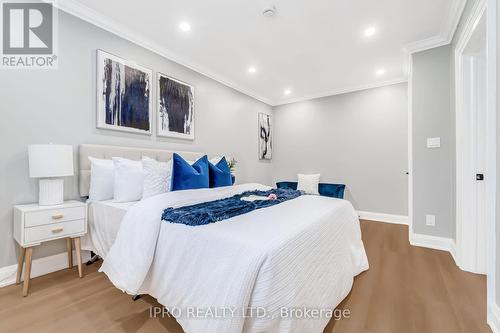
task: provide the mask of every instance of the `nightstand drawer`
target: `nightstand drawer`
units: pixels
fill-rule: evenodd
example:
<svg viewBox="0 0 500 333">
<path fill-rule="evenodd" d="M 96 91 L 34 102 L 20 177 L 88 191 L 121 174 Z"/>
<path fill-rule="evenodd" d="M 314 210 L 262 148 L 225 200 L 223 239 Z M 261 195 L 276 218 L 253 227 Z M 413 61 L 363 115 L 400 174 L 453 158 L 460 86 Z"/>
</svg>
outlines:
<svg viewBox="0 0 500 333">
<path fill-rule="evenodd" d="M 85 220 L 83 219 L 81 220 L 77 220 L 59 223 L 53 223 L 24 229 L 24 239 L 25 243 L 34 243 L 41 242 L 54 239 L 66 237 L 70 235 L 81 233 L 85 233 Z"/>
<path fill-rule="evenodd" d="M 49 224 L 53 224 L 68 221 L 83 219 L 85 218 L 85 207 L 73 207 L 71 208 L 57 208 L 37 211 L 27 212 L 25 214 L 25 227 L 31 227 Z"/>
</svg>

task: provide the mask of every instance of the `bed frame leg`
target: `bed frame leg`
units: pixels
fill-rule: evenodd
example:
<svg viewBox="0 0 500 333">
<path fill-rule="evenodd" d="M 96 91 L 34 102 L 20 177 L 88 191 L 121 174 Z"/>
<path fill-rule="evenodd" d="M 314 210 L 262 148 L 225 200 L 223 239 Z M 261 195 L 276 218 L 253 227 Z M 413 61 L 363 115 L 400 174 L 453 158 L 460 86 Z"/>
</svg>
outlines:
<svg viewBox="0 0 500 333">
<path fill-rule="evenodd" d="M 132 300 L 135 301 L 139 300 L 141 297 L 141 295 L 137 294 L 132 296 Z"/>
<path fill-rule="evenodd" d="M 99 255 L 95 254 L 96 253 L 91 252 L 91 258 L 86 264 L 86 266 L 90 266 L 91 265 L 100 259 Z"/>
</svg>

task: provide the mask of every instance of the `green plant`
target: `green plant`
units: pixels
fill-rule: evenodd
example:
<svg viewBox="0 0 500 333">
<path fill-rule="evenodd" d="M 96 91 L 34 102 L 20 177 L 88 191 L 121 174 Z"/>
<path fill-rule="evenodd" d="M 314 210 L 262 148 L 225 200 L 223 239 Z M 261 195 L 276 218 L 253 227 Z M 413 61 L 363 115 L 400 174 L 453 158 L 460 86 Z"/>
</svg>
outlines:
<svg viewBox="0 0 500 333">
<path fill-rule="evenodd" d="M 233 158 L 232 158 L 227 162 L 228 164 L 228 166 L 232 174 L 235 170 L 235 167 L 237 163 L 237 160 Z"/>
</svg>

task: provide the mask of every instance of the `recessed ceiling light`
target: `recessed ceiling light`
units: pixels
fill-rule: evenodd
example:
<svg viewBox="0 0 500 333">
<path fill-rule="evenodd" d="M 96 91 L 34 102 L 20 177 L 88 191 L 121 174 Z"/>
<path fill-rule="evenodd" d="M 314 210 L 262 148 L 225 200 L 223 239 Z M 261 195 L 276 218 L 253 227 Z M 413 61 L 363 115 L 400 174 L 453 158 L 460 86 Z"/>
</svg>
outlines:
<svg viewBox="0 0 500 333">
<path fill-rule="evenodd" d="M 248 72 L 252 74 L 255 73 L 256 73 L 256 67 L 252 66 L 251 65 L 248 69 Z"/>
<path fill-rule="evenodd" d="M 364 35 L 367 37 L 371 37 L 375 35 L 376 31 L 375 27 L 371 27 L 367 28 L 364 32 Z"/>
<path fill-rule="evenodd" d="M 284 89 L 284 95 L 290 95 L 291 94 L 291 90 L 290 89 L 286 89 L 285 91 Z"/>
<path fill-rule="evenodd" d="M 380 70 L 379 68 L 376 72 L 376 75 L 380 76 L 385 74 L 386 72 L 386 70 L 382 68 Z"/>
<path fill-rule="evenodd" d="M 274 5 L 264 8 L 262 13 L 264 17 L 268 18 L 273 17 L 276 13 L 276 7 Z"/>
<path fill-rule="evenodd" d="M 191 30 L 191 25 L 187 22 L 184 21 L 179 24 L 179 29 L 184 32 L 187 32 Z"/>
</svg>

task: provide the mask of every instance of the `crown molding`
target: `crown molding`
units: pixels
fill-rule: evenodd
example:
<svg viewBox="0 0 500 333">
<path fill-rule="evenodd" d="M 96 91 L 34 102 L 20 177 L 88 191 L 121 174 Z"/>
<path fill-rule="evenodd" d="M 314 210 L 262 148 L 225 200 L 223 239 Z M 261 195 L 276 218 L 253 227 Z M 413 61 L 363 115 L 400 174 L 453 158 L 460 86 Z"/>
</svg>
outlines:
<svg viewBox="0 0 500 333">
<path fill-rule="evenodd" d="M 358 86 L 353 86 L 336 90 L 315 94 L 294 98 L 282 100 L 272 106 L 278 106 L 293 103 L 305 101 L 320 98 L 326 97 L 348 93 L 370 89 L 402 83 L 407 83 L 408 79 L 405 77 L 399 77 L 399 78 L 367 84 L 362 85 Z"/>
<path fill-rule="evenodd" d="M 448 15 L 444 21 L 444 25 L 439 35 L 418 41 L 407 44 L 404 47 L 405 52 L 408 54 L 424 51 L 429 49 L 438 47 L 450 44 L 452 41 L 467 1 L 465 0 L 455 0 L 450 3 L 449 11 L 447 11 Z"/>
<path fill-rule="evenodd" d="M 404 46 L 404 51 L 408 54 L 410 54 L 427 50 L 433 48 L 445 45 L 450 43 L 445 39 L 445 38 L 440 35 L 436 36 L 434 36 L 429 38 L 414 42 L 408 44 Z"/>
<path fill-rule="evenodd" d="M 335 90 L 289 99 L 279 101 L 275 101 L 265 97 L 256 92 L 243 87 L 199 64 L 186 61 L 174 52 L 149 40 L 147 36 L 138 34 L 127 27 L 121 24 L 74 0 L 62 0 L 56 1 L 44 0 L 52 3 L 57 8 L 118 36 L 176 63 L 192 70 L 237 91 L 271 106 L 275 106 L 335 95 L 358 91 L 406 82 L 408 81 L 406 77 L 400 77 L 395 79 L 357 86 L 343 88 Z M 445 24 L 440 35 L 423 40 L 408 44 L 404 48 L 407 54 L 423 51 L 432 48 L 448 44 L 451 42 L 467 0 L 455 0 L 451 2 L 447 18 L 444 20 Z"/>
<path fill-rule="evenodd" d="M 451 43 L 453 39 L 459 23 L 465 7 L 468 0 L 455 0 L 450 2 L 450 6 L 448 12 L 448 16 L 445 21 L 445 24 L 442 30 L 441 35 L 448 43 Z"/>
<path fill-rule="evenodd" d="M 226 78 L 211 71 L 201 65 L 186 61 L 173 52 L 152 42 L 145 36 L 138 34 L 127 27 L 119 23 L 76 1 L 72 0 L 60 0 L 52 2 L 54 6 L 63 11 L 79 18 L 129 41 L 150 51 L 174 62 L 190 69 L 220 83 L 255 99 L 271 106 L 273 105 L 272 101 L 265 97 L 253 91 L 249 90 L 231 82 Z"/>
</svg>

